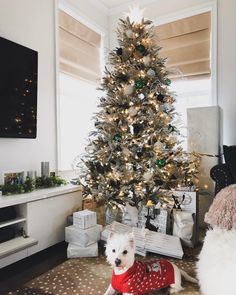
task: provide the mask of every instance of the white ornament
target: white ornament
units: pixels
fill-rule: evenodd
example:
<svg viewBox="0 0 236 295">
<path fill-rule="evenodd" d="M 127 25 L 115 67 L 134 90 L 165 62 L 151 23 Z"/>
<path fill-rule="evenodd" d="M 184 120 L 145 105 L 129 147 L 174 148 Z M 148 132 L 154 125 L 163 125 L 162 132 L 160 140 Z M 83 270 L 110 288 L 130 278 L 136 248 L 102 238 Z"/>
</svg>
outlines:
<svg viewBox="0 0 236 295">
<path fill-rule="evenodd" d="M 144 180 L 146 181 L 150 181 L 152 179 L 153 175 L 154 174 L 150 171 L 148 171 L 144 173 L 143 176 Z"/>
<path fill-rule="evenodd" d="M 155 71 L 154 70 L 150 68 L 147 72 L 147 75 L 150 76 L 155 76 Z"/>
<path fill-rule="evenodd" d="M 143 93 L 140 93 L 138 96 L 139 99 L 142 100 L 146 97 L 145 96 Z"/>
<path fill-rule="evenodd" d="M 132 134 L 134 134 L 134 129 L 133 125 L 130 125 L 129 127 L 131 135 Z"/>
<path fill-rule="evenodd" d="M 87 176 L 86 174 L 86 179 L 87 181 L 91 180 L 91 175 L 89 173 Z"/>
<path fill-rule="evenodd" d="M 162 142 L 158 141 L 154 144 L 154 150 L 155 152 L 159 152 L 163 150 L 164 148 L 164 144 Z"/>
<path fill-rule="evenodd" d="M 128 38 L 132 38 L 133 36 L 133 31 L 130 29 L 129 29 L 125 31 L 125 33 Z"/>
<path fill-rule="evenodd" d="M 138 112 L 136 108 L 134 107 L 130 107 L 128 110 L 128 111 L 131 116 L 135 116 L 137 113 Z"/>
<path fill-rule="evenodd" d="M 150 64 L 151 60 L 150 56 L 148 54 L 146 57 L 145 55 L 142 59 L 145 66 L 148 66 Z"/>
<path fill-rule="evenodd" d="M 124 90 L 123 90 L 125 95 L 129 95 L 133 93 L 134 89 L 134 86 L 129 84 L 127 84 L 124 86 Z"/>
</svg>

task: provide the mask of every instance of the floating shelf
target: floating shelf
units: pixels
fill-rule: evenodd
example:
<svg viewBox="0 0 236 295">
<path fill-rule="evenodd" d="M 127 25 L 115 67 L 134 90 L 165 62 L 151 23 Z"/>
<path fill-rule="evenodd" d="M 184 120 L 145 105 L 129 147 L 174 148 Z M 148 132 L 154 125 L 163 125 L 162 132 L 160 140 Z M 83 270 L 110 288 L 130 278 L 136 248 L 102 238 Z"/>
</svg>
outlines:
<svg viewBox="0 0 236 295">
<path fill-rule="evenodd" d="M 25 220 L 27 219 L 23 217 L 19 217 L 17 218 L 3 222 L 0 223 L 0 228 L 1 228 L 15 224 L 23 222 L 27 221 Z"/>
<path fill-rule="evenodd" d="M 0 243 L 0 258 L 2 258 L 15 253 L 32 246 L 37 244 L 39 242 L 35 239 L 30 237 L 26 238 L 22 237 L 18 237 L 2 243 Z"/>
</svg>

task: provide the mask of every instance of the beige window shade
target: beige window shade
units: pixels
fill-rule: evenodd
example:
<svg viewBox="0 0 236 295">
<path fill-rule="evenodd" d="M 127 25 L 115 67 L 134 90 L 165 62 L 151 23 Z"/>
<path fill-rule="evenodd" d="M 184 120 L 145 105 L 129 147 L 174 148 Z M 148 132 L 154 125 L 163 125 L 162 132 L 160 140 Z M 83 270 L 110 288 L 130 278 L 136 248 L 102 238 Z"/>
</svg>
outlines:
<svg viewBox="0 0 236 295">
<path fill-rule="evenodd" d="M 211 16 L 210 12 L 197 15 L 159 26 L 155 28 L 155 40 L 162 49 L 160 52 L 160 57 L 167 57 L 167 69 L 173 73 L 169 76 L 173 78 L 192 77 L 202 75 L 210 75 L 211 72 L 210 67 L 210 45 L 211 23 Z"/>
<path fill-rule="evenodd" d="M 62 11 L 59 11 L 59 36 L 60 58 L 60 71 L 73 76 L 77 78 L 88 80 L 93 82 L 97 82 L 101 78 L 100 61 L 100 56 L 101 36 L 75 19 L 69 15 Z"/>
</svg>

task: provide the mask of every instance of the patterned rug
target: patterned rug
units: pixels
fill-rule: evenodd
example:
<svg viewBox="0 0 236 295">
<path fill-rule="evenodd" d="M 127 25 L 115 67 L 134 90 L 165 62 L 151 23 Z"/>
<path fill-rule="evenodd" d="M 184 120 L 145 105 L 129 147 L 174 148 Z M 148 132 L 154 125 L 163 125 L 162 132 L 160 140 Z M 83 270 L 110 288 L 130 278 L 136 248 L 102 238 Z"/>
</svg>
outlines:
<svg viewBox="0 0 236 295">
<path fill-rule="evenodd" d="M 80 258 L 68 260 L 51 270 L 27 283 L 19 289 L 6 293 L 9 295 L 41 295 L 45 294 L 58 295 L 91 295 L 104 294 L 110 282 L 111 272 L 111 267 L 107 264 L 105 256 L 101 254 L 96 258 Z M 183 260 L 169 259 L 181 268 L 186 271 L 191 275 L 194 275 L 195 263 L 195 256 L 191 253 L 186 255 Z M 184 281 L 182 286 L 186 289 L 177 294 L 184 295 L 200 295 L 198 288 L 198 286 Z M 157 292 L 151 293 L 160 295 L 166 294 L 166 290 L 161 292 Z M 157 255 L 152 255 L 149 257 L 161 257 Z M 191 252 L 193 250 L 186 250 Z"/>
</svg>

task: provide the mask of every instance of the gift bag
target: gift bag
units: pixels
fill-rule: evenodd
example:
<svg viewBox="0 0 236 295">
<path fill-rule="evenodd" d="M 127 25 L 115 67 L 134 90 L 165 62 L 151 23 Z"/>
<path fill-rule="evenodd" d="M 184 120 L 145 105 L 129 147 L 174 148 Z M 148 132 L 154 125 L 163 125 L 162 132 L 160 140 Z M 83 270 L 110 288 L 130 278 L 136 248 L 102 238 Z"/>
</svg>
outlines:
<svg viewBox="0 0 236 295">
<path fill-rule="evenodd" d="M 122 214 L 122 223 L 133 227 L 137 227 L 138 225 L 138 218 L 140 209 L 136 208 L 136 206 L 132 206 L 128 203 L 125 204 L 127 205 L 119 205 L 120 210 L 121 208 Z"/>
<path fill-rule="evenodd" d="M 106 224 L 111 224 L 115 221 L 120 222 L 121 224 L 122 220 L 122 211 L 118 206 L 114 206 L 111 204 L 107 204 L 105 208 L 105 218 Z"/>
<path fill-rule="evenodd" d="M 161 208 L 157 209 L 155 207 L 151 208 L 143 205 L 142 209 L 139 214 L 138 219 L 138 227 L 143 228 L 147 228 L 153 231 L 155 231 L 166 234 L 166 233 L 170 233 L 170 217 L 168 209 Z"/>
<path fill-rule="evenodd" d="M 199 231 L 198 212 L 198 196 L 197 192 L 187 191 L 172 191 L 171 193 L 174 195 L 183 213 L 184 212 L 189 213 L 188 217 L 189 223 L 192 217 L 193 223 L 193 230 L 192 234 L 191 243 L 187 243 L 188 245 L 192 247 L 198 243 L 199 237 Z M 183 215 L 183 217 L 188 215 Z"/>
<path fill-rule="evenodd" d="M 173 212 L 173 235 L 179 237 L 184 245 L 186 245 L 192 247 L 193 245 L 193 234 L 194 222 L 193 215 L 191 212 L 175 210 Z"/>
<path fill-rule="evenodd" d="M 97 216 L 97 223 L 103 225 L 105 225 L 105 206 L 103 202 L 98 202 L 93 198 L 86 198 L 88 199 L 84 199 L 82 205 L 83 210 L 86 209 L 96 212 Z"/>
</svg>

